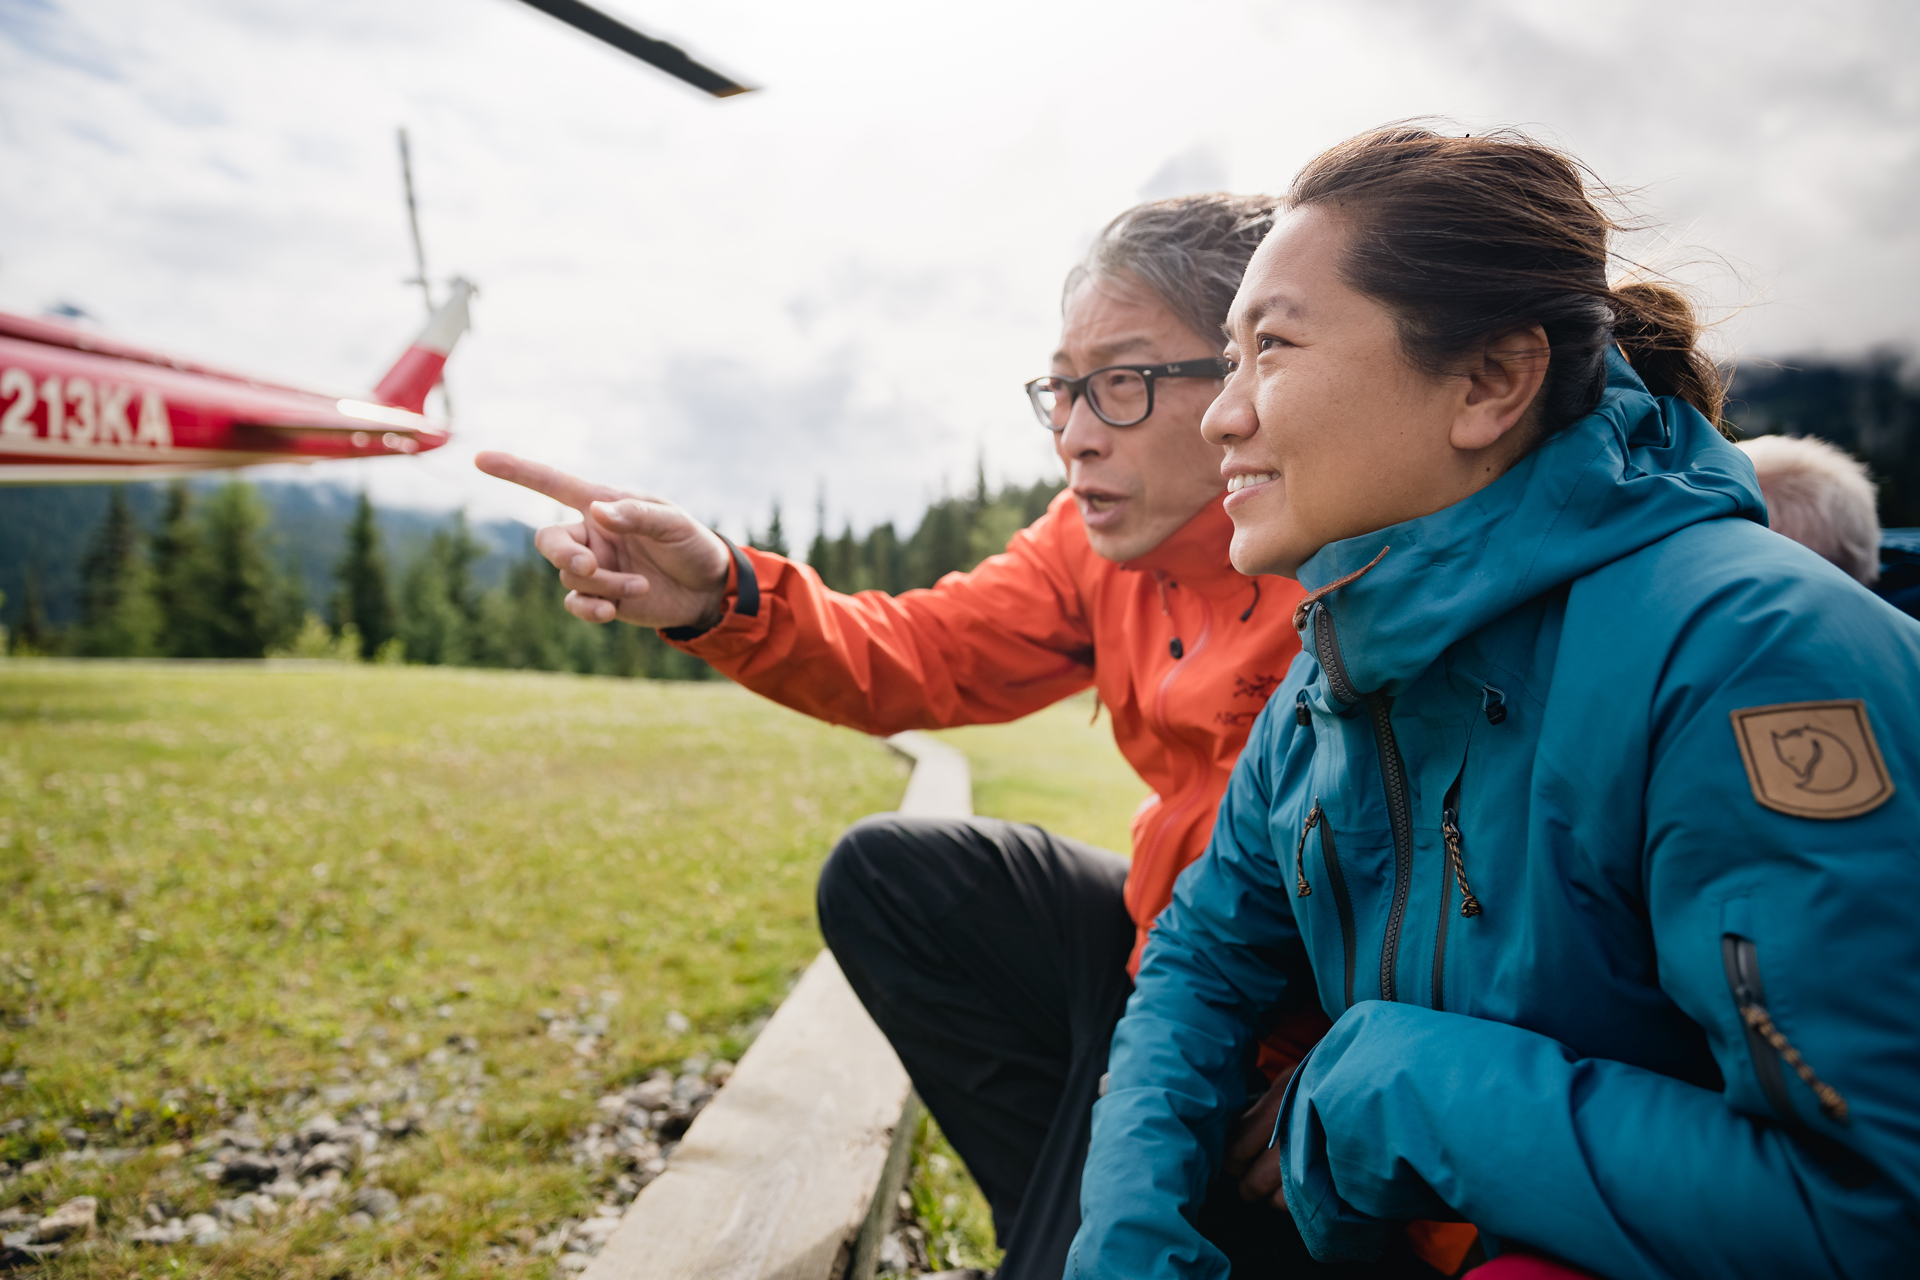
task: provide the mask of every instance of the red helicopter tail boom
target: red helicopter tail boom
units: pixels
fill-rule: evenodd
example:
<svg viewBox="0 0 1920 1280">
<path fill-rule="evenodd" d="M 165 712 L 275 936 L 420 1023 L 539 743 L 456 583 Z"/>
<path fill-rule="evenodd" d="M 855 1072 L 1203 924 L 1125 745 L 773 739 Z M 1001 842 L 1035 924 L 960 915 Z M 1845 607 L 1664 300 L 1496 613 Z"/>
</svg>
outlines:
<svg viewBox="0 0 1920 1280">
<path fill-rule="evenodd" d="M 439 381 L 448 357 L 460 338 L 469 329 L 468 299 L 477 289 L 469 282 L 457 277 L 451 284 L 449 297 L 434 312 L 418 336 L 376 385 L 374 395 L 378 403 L 418 414 L 423 412 L 428 394 Z"/>
</svg>

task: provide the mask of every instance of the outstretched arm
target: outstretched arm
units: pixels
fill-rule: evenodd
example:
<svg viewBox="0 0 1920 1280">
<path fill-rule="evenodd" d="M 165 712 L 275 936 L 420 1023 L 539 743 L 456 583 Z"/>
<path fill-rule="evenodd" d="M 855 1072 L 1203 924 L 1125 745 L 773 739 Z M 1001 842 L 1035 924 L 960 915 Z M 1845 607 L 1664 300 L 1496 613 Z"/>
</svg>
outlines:
<svg viewBox="0 0 1920 1280">
<path fill-rule="evenodd" d="M 503 453 L 482 453 L 475 462 L 486 473 L 532 488 L 583 513 L 581 522 L 540 529 L 535 546 L 560 571 L 570 612 L 591 622 L 625 621 L 667 630 L 667 639 L 748 688 L 806 714 L 874 733 L 1016 719 L 1089 686 L 1093 678 L 1093 636 L 1081 589 L 1098 564 L 1073 513 L 1055 508 L 970 574 L 949 574 L 931 590 L 847 595 L 829 590 L 811 569 L 770 553 L 749 549 L 741 553 L 754 580 L 754 609 L 733 608 L 740 589 L 725 542 L 673 503 L 599 485 Z"/>
</svg>

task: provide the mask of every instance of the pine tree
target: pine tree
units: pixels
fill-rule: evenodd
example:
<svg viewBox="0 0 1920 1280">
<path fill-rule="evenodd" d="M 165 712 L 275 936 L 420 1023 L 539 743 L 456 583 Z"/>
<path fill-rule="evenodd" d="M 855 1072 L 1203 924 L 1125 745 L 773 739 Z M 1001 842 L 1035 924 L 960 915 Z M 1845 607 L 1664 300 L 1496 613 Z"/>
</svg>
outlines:
<svg viewBox="0 0 1920 1280">
<path fill-rule="evenodd" d="M 485 554 L 485 548 L 473 538 L 464 509 L 455 513 L 451 528 L 434 537 L 446 574 L 448 598 L 470 626 L 477 625 L 479 618 L 479 597 L 473 578 L 473 567 Z"/>
<path fill-rule="evenodd" d="M 500 646 L 513 653 L 511 641 L 490 634 L 482 619 L 482 601 L 472 582 L 472 567 L 485 551 L 472 537 L 463 512 L 459 512 L 449 528 L 435 532 L 426 550 L 407 569 L 398 626 L 409 662 L 463 666 L 478 661 L 494 665 L 558 668 L 542 661 L 520 660 L 502 653 Z"/>
<path fill-rule="evenodd" d="M 347 531 L 347 549 L 337 568 L 336 627 L 355 626 L 360 638 L 360 657 L 370 659 L 396 632 L 395 613 L 381 536 L 369 496 L 363 491 L 359 496 L 354 516 Z"/>
<path fill-rule="evenodd" d="M 822 481 L 817 499 L 815 533 L 809 548 L 807 562 L 820 576 L 823 582 L 832 589 L 839 589 L 832 568 L 833 546 L 827 532 L 825 485 Z"/>
<path fill-rule="evenodd" d="M 767 551 L 780 556 L 788 556 L 789 550 L 783 525 L 782 514 L 779 500 L 775 498 L 772 504 L 769 522 L 766 531 L 757 538 L 751 538 L 748 544 L 756 549 Z"/>
<path fill-rule="evenodd" d="M 221 485 L 208 501 L 203 519 L 204 541 L 190 580 L 200 590 L 206 613 L 204 653 L 184 655 L 235 658 L 263 658 L 268 648 L 291 639 L 298 629 L 299 614 L 288 610 L 290 594 L 267 550 L 268 514 L 253 486 L 237 481 Z"/>
<path fill-rule="evenodd" d="M 831 556 L 836 589 L 850 594 L 864 588 L 860 551 L 850 521 L 843 527 L 843 533 L 834 545 Z"/>
<path fill-rule="evenodd" d="M 865 541 L 862 555 L 868 580 L 875 589 L 896 594 L 908 588 L 905 560 L 898 537 L 891 522 L 885 522 L 871 529 Z"/>
<path fill-rule="evenodd" d="M 159 637 L 160 617 L 151 589 L 151 576 L 137 527 L 123 489 L 113 489 L 108 508 L 81 561 L 81 619 L 74 647 L 82 656 L 129 657 L 153 654 Z"/>
<path fill-rule="evenodd" d="M 21 614 L 12 634 L 12 653 L 23 656 L 38 656 L 50 652 L 55 639 L 49 628 L 45 614 L 39 570 L 37 564 L 30 564 L 26 570 Z"/>
<path fill-rule="evenodd" d="M 970 517 L 967 500 L 944 496 L 929 507 L 908 544 L 911 583 L 916 586 L 931 586 L 946 574 L 970 567 L 969 552 Z"/>
<path fill-rule="evenodd" d="M 159 616 L 158 653 L 173 656 L 203 655 L 210 645 L 205 603 L 199 596 L 195 576 L 202 558 L 203 538 L 194 510 L 192 492 L 183 481 L 174 481 L 169 487 L 160 522 L 151 540 L 152 592 Z"/>
<path fill-rule="evenodd" d="M 551 566 L 529 545 L 520 559 L 509 567 L 504 584 L 487 594 L 483 605 L 487 646 L 481 657 L 487 664 L 516 669 L 562 670 L 566 653 L 564 629 L 568 622 L 579 623 L 565 612 L 564 593 Z"/>
</svg>

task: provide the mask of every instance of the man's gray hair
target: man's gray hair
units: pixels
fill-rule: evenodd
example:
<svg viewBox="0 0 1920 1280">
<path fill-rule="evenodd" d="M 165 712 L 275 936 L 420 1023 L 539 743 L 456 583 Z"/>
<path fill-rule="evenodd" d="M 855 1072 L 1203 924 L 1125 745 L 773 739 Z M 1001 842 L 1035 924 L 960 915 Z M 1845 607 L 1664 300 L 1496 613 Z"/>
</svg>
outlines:
<svg viewBox="0 0 1920 1280">
<path fill-rule="evenodd" d="M 1270 227 L 1278 201 L 1271 197 L 1211 193 L 1170 198 L 1137 205 L 1114 218 L 1096 238 L 1082 263 L 1069 272 L 1063 292 L 1063 310 L 1079 287 L 1092 278 L 1139 282 L 1156 294 L 1181 321 L 1204 339 L 1217 340 L 1250 257 Z"/>
<path fill-rule="evenodd" d="M 1824 440 L 1808 437 L 1767 435 L 1739 443 L 1755 468 L 1768 507 L 1769 527 L 1820 554 L 1863 584 L 1872 584 L 1879 576 L 1880 528 L 1876 512 L 1877 490 L 1865 467 L 1851 455 Z"/>
</svg>

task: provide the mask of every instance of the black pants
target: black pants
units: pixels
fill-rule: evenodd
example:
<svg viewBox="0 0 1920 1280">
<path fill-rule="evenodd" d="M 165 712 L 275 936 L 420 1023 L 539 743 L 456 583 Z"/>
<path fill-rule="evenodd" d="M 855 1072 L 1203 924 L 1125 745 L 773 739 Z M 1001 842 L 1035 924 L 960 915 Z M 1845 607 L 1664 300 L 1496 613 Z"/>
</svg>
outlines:
<svg viewBox="0 0 1920 1280">
<path fill-rule="evenodd" d="M 889 814 L 865 819 L 843 835 L 823 870 L 817 898 L 822 931 L 855 992 L 896 1050 L 920 1095 L 986 1195 L 1004 1257 L 999 1280 L 1059 1280 L 1079 1221 L 1080 1185 L 1100 1077 L 1106 1072 L 1110 1039 L 1132 989 L 1125 967 L 1135 933 L 1121 896 L 1128 864 L 1115 854 L 1025 825 L 990 819 L 928 819 Z M 1313 1263 L 1288 1215 L 1265 1205 L 1244 1205 L 1229 1185 L 1211 1194 L 1199 1220 L 1202 1231 L 1233 1260 L 1235 1276 L 1436 1275 L 1409 1258 L 1361 1270 Z"/>
</svg>

